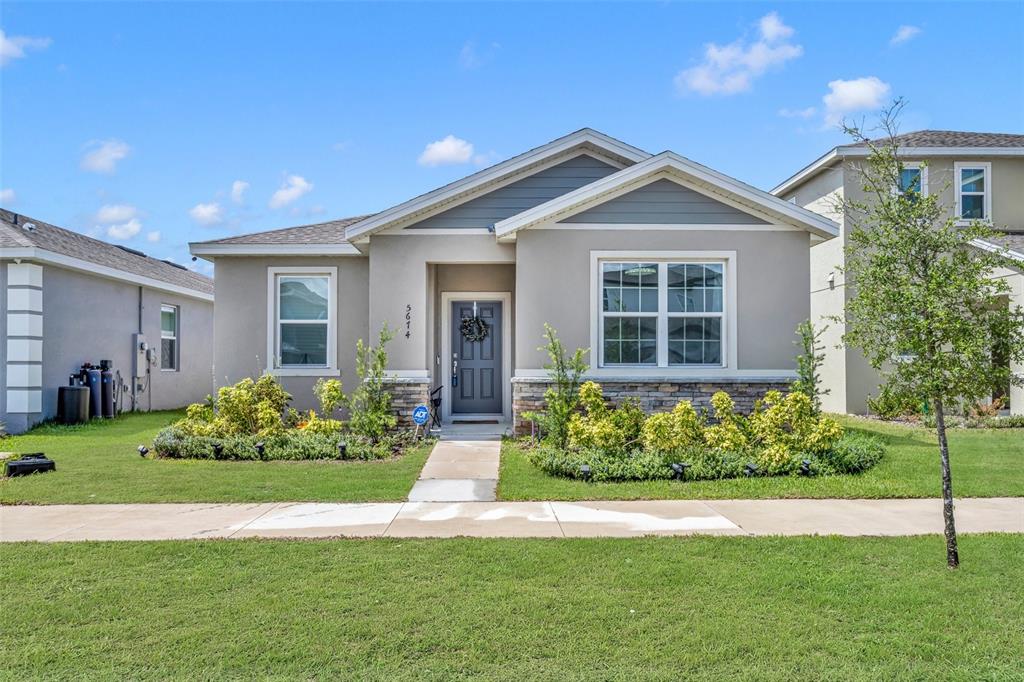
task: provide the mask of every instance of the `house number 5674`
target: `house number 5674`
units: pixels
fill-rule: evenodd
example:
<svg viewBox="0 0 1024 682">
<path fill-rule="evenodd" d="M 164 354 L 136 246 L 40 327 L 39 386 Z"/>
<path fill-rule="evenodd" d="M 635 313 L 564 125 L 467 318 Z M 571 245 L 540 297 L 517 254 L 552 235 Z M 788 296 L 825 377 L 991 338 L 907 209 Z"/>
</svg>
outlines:
<svg viewBox="0 0 1024 682">
<path fill-rule="evenodd" d="M 405 336 L 408 340 L 411 336 L 411 314 L 412 308 L 411 304 L 407 304 L 406 308 L 405 317 Z"/>
</svg>

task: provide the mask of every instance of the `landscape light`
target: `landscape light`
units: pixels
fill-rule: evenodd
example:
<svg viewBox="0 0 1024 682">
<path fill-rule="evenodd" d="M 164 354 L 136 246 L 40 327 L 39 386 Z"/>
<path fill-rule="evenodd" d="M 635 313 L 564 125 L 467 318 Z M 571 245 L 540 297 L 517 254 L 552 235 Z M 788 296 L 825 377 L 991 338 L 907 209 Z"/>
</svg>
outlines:
<svg viewBox="0 0 1024 682">
<path fill-rule="evenodd" d="M 255 448 L 257 453 L 260 458 L 264 458 L 265 447 L 265 443 L 262 441 L 255 443 Z"/>
<path fill-rule="evenodd" d="M 215 443 L 213 446 L 214 456 L 219 459 L 223 452 L 223 443 Z"/>
<path fill-rule="evenodd" d="M 670 466 L 671 469 L 674 473 L 674 478 L 677 480 L 683 480 L 685 476 L 686 469 L 692 466 L 688 463 L 671 463 Z"/>
<path fill-rule="evenodd" d="M 806 476 L 810 476 L 812 473 L 810 468 L 811 464 L 810 460 L 805 459 L 801 461 L 799 472 L 802 475 Z"/>
<path fill-rule="evenodd" d="M 592 471 L 590 466 L 586 464 L 580 465 L 580 471 L 581 477 L 585 480 L 589 480 L 591 477 Z"/>
<path fill-rule="evenodd" d="M 745 474 L 747 477 L 751 477 L 757 474 L 758 468 L 753 462 L 745 464 Z"/>
<path fill-rule="evenodd" d="M 347 450 L 347 443 L 343 440 L 337 444 L 339 458 L 344 458 L 346 454 Z"/>
<path fill-rule="evenodd" d="M 149 452 L 148 448 L 144 445 L 140 444 L 137 449 L 141 457 L 145 457 L 148 453 Z"/>
</svg>

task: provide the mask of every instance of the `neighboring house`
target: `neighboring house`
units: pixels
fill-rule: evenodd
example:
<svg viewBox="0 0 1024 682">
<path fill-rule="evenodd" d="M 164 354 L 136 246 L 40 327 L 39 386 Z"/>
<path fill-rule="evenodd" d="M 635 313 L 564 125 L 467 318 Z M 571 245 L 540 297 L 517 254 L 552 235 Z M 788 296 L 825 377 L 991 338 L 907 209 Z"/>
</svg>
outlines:
<svg viewBox="0 0 1024 682">
<path fill-rule="evenodd" d="M 124 381 L 119 397 L 124 410 L 147 410 L 179 407 L 202 398 L 212 390 L 213 280 L 176 264 L 151 258 L 131 249 L 110 244 L 0 208 L 0 286 L 5 290 L 0 325 L 3 361 L 0 365 L 0 385 L 4 386 L 0 416 L 8 431 L 15 434 L 57 414 L 57 391 L 86 362 L 96 365 L 109 359 Z M 141 342 L 147 343 L 148 352 L 142 350 Z"/>
<path fill-rule="evenodd" d="M 904 185 L 928 193 L 940 192 L 941 201 L 960 219 L 989 221 L 1001 234 L 990 243 L 977 243 L 977 247 L 1001 252 L 1020 264 L 993 274 L 1006 280 L 1010 287 L 1009 305 L 1024 305 L 1024 135 L 925 130 L 897 136 L 900 156 L 905 160 Z M 833 219 L 842 226 L 841 237 L 812 247 L 810 286 L 812 317 L 819 326 L 828 326 L 823 338 L 827 354 L 822 373 L 824 386 L 831 391 L 823 400 L 824 409 L 835 412 L 866 413 L 868 396 L 877 395 L 881 377 L 855 348 L 839 348 L 844 326 L 826 319 L 831 315 L 842 315 L 851 292 L 846 288 L 841 268 L 848 236 L 843 217 L 834 210 L 837 199 L 864 199 L 858 169 L 870 152 L 864 143 L 836 147 L 772 190 L 774 195 Z M 1011 387 L 1008 396 L 1011 413 L 1024 415 L 1024 387 Z M 1024 373 L 1024 367 L 1015 367 L 1017 372 Z"/>
<path fill-rule="evenodd" d="M 724 388 L 746 409 L 769 388 L 787 386 L 795 374 L 795 327 L 808 317 L 809 246 L 838 235 L 838 226 L 830 220 L 670 152 L 654 155 L 586 128 L 373 215 L 191 244 L 192 254 L 216 262 L 215 377 L 223 384 L 268 371 L 279 376 L 301 406 L 312 406 L 311 384 L 320 376 L 341 376 L 348 391 L 356 383 L 354 349 L 358 338 L 374 340 L 385 323 L 398 333 L 388 350 L 396 403 L 402 416 L 441 386 L 444 420 L 510 419 L 538 406 L 547 383 L 544 323 L 553 325 L 568 348 L 589 348 L 590 375 L 613 397 L 635 396 L 648 408 L 669 407 L 682 397 L 705 403 L 713 391 Z M 475 317 L 487 324 L 487 338 L 473 341 L 463 333 L 462 320 Z"/>
</svg>

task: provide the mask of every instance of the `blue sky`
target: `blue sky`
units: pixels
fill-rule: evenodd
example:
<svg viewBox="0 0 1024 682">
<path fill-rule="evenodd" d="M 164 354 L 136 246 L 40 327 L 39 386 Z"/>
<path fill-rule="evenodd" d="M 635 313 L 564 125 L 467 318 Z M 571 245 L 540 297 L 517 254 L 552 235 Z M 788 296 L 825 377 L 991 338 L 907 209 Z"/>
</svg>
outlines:
<svg viewBox="0 0 1024 682">
<path fill-rule="evenodd" d="M 654 153 L 668 148 L 766 190 L 844 139 L 830 124 L 840 117 L 868 114 L 897 94 L 909 100 L 902 127 L 1024 132 L 1024 3 L 684 3 L 574 4 L 24 3 L 4 1 L 1 17 L 0 196 L 5 207 L 73 229 L 186 263 L 187 242 L 377 211 L 578 128 L 589 125 Z"/>
</svg>

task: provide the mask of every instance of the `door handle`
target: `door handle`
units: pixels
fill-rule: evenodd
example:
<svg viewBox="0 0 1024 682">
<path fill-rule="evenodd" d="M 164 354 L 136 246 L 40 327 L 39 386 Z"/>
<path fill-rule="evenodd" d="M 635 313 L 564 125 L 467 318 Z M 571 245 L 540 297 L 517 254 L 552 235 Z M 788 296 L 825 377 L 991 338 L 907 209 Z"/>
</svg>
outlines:
<svg viewBox="0 0 1024 682">
<path fill-rule="evenodd" d="M 458 376 L 457 372 L 458 368 L 457 354 L 453 354 L 452 362 L 451 381 L 453 387 L 456 387 L 458 384 Z"/>
</svg>

